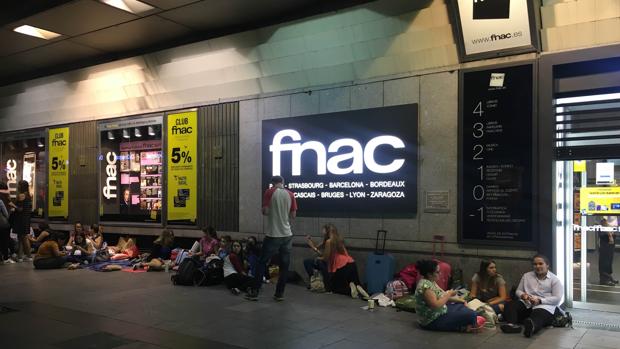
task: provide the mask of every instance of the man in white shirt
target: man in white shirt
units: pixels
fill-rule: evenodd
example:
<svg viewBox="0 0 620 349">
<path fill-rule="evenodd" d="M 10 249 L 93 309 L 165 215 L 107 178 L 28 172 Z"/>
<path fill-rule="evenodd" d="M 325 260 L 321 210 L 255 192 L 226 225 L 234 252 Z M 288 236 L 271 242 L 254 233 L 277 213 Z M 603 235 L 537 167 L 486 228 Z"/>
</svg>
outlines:
<svg viewBox="0 0 620 349">
<path fill-rule="evenodd" d="M 245 298 L 249 300 L 258 300 L 258 295 L 265 271 L 265 267 L 272 257 L 277 254 L 279 258 L 279 275 L 274 298 L 277 301 L 284 301 L 283 295 L 286 283 L 286 279 L 290 262 L 290 254 L 292 247 L 292 233 L 290 224 L 290 220 L 296 218 L 297 204 L 294 195 L 292 192 L 284 188 L 284 179 L 280 176 L 273 176 L 271 180 L 272 186 L 266 190 L 263 196 L 262 211 L 263 215 L 267 216 L 267 228 L 262 246 L 261 254 L 257 264 L 257 269 L 254 282 L 254 286 L 249 290 Z"/>
<path fill-rule="evenodd" d="M 544 327 L 551 325 L 555 314 L 562 313 L 562 311 L 559 307 L 563 301 L 564 293 L 563 287 L 558 277 L 549 271 L 549 262 L 548 258 L 542 255 L 535 255 L 532 260 L 534 270 L 524 274 L 516 291 L 517 300 L 513 300 L 505 305 L 504 317 L 508 323 L 500 327 L 502 331 L 508 333 L 519 333 L 522 327 L 516 324 L 522 323 L 524 328 L 523 333 L 526 337 L 530 337 Z"/>
</svg>

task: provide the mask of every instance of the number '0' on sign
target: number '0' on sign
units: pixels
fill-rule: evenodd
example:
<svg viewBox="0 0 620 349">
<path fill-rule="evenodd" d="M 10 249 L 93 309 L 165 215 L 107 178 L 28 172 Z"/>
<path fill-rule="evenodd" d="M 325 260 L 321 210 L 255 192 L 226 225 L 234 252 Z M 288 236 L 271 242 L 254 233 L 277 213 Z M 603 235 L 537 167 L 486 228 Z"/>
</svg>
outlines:
<svg viewBox="0 0 620 349">
<path fill-rule="evenodd" d="M 179 118 L 175 120 L 175 124 L 172 128 L 172 133 L 173 135 L 182 134 L 190 134 L 194 131 L 193 130 L 191 126 L 184 126 L 182 125 L 186 125 L 190 124 L 188 118 Z"/>
</svg>

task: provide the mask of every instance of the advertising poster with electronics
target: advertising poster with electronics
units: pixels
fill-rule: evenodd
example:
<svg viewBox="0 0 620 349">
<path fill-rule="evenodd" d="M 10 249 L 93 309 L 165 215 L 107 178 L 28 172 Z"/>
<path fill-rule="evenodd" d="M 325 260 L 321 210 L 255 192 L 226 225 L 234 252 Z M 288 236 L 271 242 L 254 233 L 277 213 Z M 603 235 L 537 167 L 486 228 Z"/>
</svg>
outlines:
<svg viewBox="0 0 620 349">
<path fill-rule="evenodd" d="M 532 22 L 534 17 L 532 11 L 530 0 L 453 0 L 453 6 L 455 6 L 462 38 L 461 49 L 461 55 L 465 60 L 474 59 L 481 55 L 490 53 L 494 56 L 520 52 L 528 52 L 535 51 L 537 46 L 536 27 Z"/>
<path fill-rule="evenodd" d="M 268 189 L 272 175 L 282 175 L 285 180 L 285 186 L 294 192 L 299 206 L 298 216 L 343 217 L 385 217 L 404 218 L 416 216 L 417 208 L 417 146 L 418 104 L 406 105 L 304 116 L 262 121 L 262 154 L 263 190 Z"/>
<path fill-rule="evenodd" d="M 147 117 L 127 119 L 99 124 L 101 152 L 99 156 L 100 164 L 100 194 L 101 200 L 100 215 L 102 221 L 143 222 L 161 222 L 163 177 L 162 153 L 162 116 Z"/>
<path fill-rule="evenodd" d="M 50 218 L 55 217 L 61 217 L 65 219 L 68 217 L 68 201 L 69 179 L 69 127 L 62 128 L 50 129 L 48 137 L 49 141 L 49 160 L 48 164 L 49 168 L 48 189 L 48 215 Z"/>
<path fill-rule="evenodd" d="M 593 215 L 591 214 L 601 215 L 599 214 L 608 215 L 620 215 L 620 187 L 580 187 L 580 197 L 578 205 L 582 214 Z"/>
<path fill-rule="evenodd" d="M 168 114 L 167 121 L 167 135 L 168 139 L 167 152 L 167 177 L 168 179 L 167 190 L 168 199 L 167 214 L 168 221 L 187 222 L 195 223 L 197 215 L 197 170 L 196 161 L 198 141 L 197 135 L 198 129 L 197 125 L 198 119 L 196 110 L 172 114 Z"/>
</svg>

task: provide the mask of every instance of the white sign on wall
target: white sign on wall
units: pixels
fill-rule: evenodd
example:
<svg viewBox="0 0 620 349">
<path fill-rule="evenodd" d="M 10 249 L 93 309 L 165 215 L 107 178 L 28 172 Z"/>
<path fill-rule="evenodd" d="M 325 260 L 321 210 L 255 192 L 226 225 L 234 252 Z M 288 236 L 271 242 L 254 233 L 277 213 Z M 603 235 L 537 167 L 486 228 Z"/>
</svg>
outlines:
<svg viewBox="0 0 620 349">
<path fill-rule="evenodd" d="M 458 17 L 458 23 L 461 36 L 460 48 L 462 58 L 466 60 L 524 52 L 536 50 L 537 42 L 537 33 L 536 26 L 531 23 L 534 17 L 531 12 L 532 7 L 531 0 L 452 0 L 455 7 L 455 12 Z"/>
</svg>

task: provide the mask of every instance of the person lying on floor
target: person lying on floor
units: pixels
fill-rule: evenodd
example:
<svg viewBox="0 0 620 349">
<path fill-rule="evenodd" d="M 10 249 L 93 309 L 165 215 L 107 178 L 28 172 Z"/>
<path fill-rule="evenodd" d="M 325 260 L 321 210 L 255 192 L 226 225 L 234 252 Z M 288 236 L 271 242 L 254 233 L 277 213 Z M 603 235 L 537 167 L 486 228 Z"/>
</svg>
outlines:
<svg viewBox="0 0 620 349">
<path fill-rule="evenodd" d="M 63 234 L 58 232 L 54 232 L 50 234 L 49 238 L 40 245 L 35 256 L 33 263 L 35 269 L 56 269 L 61 268 L 68 264 L 65 252 L 60 251 L 60 248 L 64 243 L 65 238 Z"/>
<path fill-rule="evenodd" d="M 108 247 L 108 251 L 111 260 L 122 260 L 136 258 L 139 254 L 139 250 L 134 239 L 130 237 L 125 237 L 121 236 L 118 241 L 117 245 Z"/>
<path fill-rule="evenodd" d="M 153 243 L 151 250 L 143 259 L 143 262 L 139 262 L 133 266 L 133 270 L 147 266 L 149 271 L 160 271 L 164 269 L 165 261 L 170 259 L 172 248 L 174 241 L 174 232 L 170 229 L 164 229 L 157 239 Z"/>
<path fill-rule="evenodd" d="M 516 291 L 517 300 L 513 300 L 505 304 L 504 318 L 508 323 L 500 326 L 501 330 L 506 333 L 521 333 L 522 327 L 518 324 L 523 324 L 523 333 L 525 337 L 530 337 L 544 327 L 551 325 L 554 317 L 563 313 L 560 307 L 564 294 L 564 290 L 561 282 L 558 277 L 549 271 L 549 261 L 546 256 L 539 254 L 532 258 L 533 271 L 528 272 L 523 275 Z"/>
<path fill-rule="evenodd" d="M 472 283 L 470 295 L 471 299 L 477 299 L 488 304 L 492 307 L 496 314 L 499 314 L 503 312 L 505 303 L 507 299 L 506 283 L 501 274 L 497 273 L 496 263 L 492 260 L 481 260 L 479 270 L 472 278 Z"/>
<path fill-rule="evenodd" d="M 242 291 L 246 292 L 249 287 L 251 287 L 254 279 L 247 275 L 246 271 L 243 265 L 243 256 L 241 243 L 238 241 L 232 241 L 232 243 L 228 245 L 228 252 L 225 257 L 223 267 L 224 279 L 224 283 L 231 292 L 236 295 L 240 294 Z"/>
<path fill-rule="evenodd" d="M 419 317 L 420 326 L 424 329 L 438 331 L 461 331 L 472 332 L 482 327 L 485 323 L 485 319 L 472 310 L 466 307 L 463 299 L 456 298 L 456 291 L 452 290 L 444 291 L 437 285 L 436 281 L 440 272 L 439 266 L 435 260 L 419 260 L 416 264 L 416 268 L 422 277 L 418 283 L 415 291 L 414 296 L 416 302 L 415 309 Z"/>
<path fill-rule="evenodd" d="M 362 287 L 359 279 L 357 267 L 354 259 L 348 253 L 343 240 L 339 234 L 334 224 L 327 224 L 322 228 L 326 238 L 324 241 L 324 250 L 318 258 L 326 263 L 329 276 L 326 288 L 337 294 L 349 295 L 353 298 L 358 298 L 369 299 L 369 295 Z"/>
</svg>

